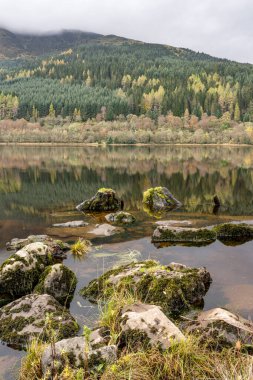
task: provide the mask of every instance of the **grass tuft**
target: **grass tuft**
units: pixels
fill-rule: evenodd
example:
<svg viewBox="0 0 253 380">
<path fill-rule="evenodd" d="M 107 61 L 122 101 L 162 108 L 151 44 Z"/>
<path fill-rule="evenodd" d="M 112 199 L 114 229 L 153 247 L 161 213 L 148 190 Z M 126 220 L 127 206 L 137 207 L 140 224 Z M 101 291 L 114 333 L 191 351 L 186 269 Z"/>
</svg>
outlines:
<svg viewBox="0 0 253 380">
<path fill-rule="evenodd" d="M 73 255 L 78 256 L 82 256 L 88 252 L 89 252 L 91 245 L 91 243 L 87 240 L 86 240 L 79 238 L 71 247 L 71 251 Z"/>
</svg>

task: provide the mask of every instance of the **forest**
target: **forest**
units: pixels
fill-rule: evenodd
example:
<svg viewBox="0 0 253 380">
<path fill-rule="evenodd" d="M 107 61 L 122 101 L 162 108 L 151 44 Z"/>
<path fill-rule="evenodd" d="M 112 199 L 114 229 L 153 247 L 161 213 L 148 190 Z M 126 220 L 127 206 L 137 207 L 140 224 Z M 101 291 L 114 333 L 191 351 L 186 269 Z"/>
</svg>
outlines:
<svg viewBox="0 0 253 380">
<path fill-rule="evenodd" d="M 93 39 L 88 43 L 62 52 L 40 57 L 0 61 L 0 119 L 25 119 L 34 123 L 46 117 L 56 118 L 60 117 L 69 121 L 85 121 L 93 119 L 110 121 L 130 115 L 143 115 L 155 121 L 161 116 L 171 115 L 187 119 L 193 115 L 200 120 L 204 114 L 228 121 L 243 122 L 253 122 L 253 66 L 215 58 L 185 49 L 179 49 L 163 45 L 141 43 L 113 37 L 101 41 Z"/>
</svg>

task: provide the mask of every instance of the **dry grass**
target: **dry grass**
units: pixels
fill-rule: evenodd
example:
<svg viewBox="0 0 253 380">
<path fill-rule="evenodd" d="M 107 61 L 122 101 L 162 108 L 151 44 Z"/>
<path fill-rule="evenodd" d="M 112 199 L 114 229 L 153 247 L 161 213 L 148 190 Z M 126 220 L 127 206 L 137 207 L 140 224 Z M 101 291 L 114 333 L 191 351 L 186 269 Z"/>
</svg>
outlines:
<svg viewBox="0 0 253 380">
<path fill-rule="evenodd" d="M 42 376 L 41 358 L 43 351 L 45 348 L 46 344 L 41 342 L 39 339 L 33 339 L 28 347 L 28 348 L 26 357 L 22 360 L 21 367 L 19 375 L 19 380 L 41 380 Z"/>
<path fill-rule="evenodd" d="M 185 342 L 174 342 L 169 350 L 163 353 L 156 349 L 133 353 L 129 353 L 123 356 L 114 364 L 108 367 L 101 378 L 101 380 L 195 380 L 253 380 L 253 358 L 234 349 L 226 350 L 222 352 L 212 352 L 202 345 L 199 344 L 199 339 L 190 336 Z"/>
</svg>

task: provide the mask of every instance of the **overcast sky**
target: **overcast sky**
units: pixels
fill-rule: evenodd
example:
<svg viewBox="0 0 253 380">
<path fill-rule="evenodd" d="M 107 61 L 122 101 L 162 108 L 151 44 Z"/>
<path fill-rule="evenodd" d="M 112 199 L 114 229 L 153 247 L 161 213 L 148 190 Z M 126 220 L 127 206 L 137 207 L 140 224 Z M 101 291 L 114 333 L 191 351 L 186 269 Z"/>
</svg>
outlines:
<svg viewBox="0 0 253 380">
<path fill-rule="evenodd" d="M 253 0 L 0 0 L 0 26 L 21 31 L 32 31 L 40 32 L 53 31 L 61 29 L 77 29 L 105 34 L 114 34 L 149 42 L 154 42 L 189 48 L 198 51 L 202 51 L 212 55 L 236 60 L 242 62 L 253 62 Z"/>
</svg>

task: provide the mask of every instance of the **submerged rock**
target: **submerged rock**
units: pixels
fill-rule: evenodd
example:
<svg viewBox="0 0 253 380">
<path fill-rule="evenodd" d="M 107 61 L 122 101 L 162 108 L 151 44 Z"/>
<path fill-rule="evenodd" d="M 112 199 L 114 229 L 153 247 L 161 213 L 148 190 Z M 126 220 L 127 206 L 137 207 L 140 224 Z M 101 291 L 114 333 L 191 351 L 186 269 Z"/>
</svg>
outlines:
<svg viewBox="0 0 253 380">
<path fill-rule="evenodd" d="M 131 214 L 127 212 L 122 211 L 118 211 L 120 212 L 110 214 L 105 216 L 106 220 L 109 222 L 117 224 L 131 224 L 135 222 L 136 221 L 135 217 Z"/>
<path fill-rule="evenodd" d="M 81 220 L 77 221 L 73 221 L 62 223 L 53 224 L 53 227 L 74 228 L 87 226 L 88 224 L 88 223 Z"/>
<path fill-rule="evenodd" d="M 41 340 L 46 341 L 52 336 L 52 330 L 56 331 L 56 339 L 58 340 L 73 336 L 78 332 L 79 328 L 76 322 L 69 312 L 65 309 L 51 296 L 46 294 L 40 295 L 34 294 L 30 294 L 12 302 L 0 309 L 0 339 L 7 344 L 12 345 L 18 348 L 24 347 L 32 337 L 40 337 Z"/>
<path fill-rule="evenodd" d="M 42 294 L 47 294 L 51 295 L 60 303 L 65 306 L 69 305 L 73 297 L 77 282 L 76 274 L 68 268 L 62 264 L 55 264 L 55 265 L 47 267 L 41 276 L 39 282 L 35 288 L 33 293 Z"/>
<path fill-rule="evenodd" d="M 148 260 L 143 262 L 133 263 L 110 270 L 103 275 L 89 283 L 86 287 L 81 290 L 81 295 L 93 301 L 109 298 L 115 292 L 125 289 L 135 295 L 143 302 L 157 305 L 162 307 L 163 311 L 174 317 L 178 316 L 181 312 L 186 311 L 193 307 L 201 306 L 203 302 L 203 298 L 209 288 L 211 281 L 210 273 L 204 268 L 190 268 L 183 265 L 173 263 L 167 266 L 163 266 L 155 261 Z"/>
<path fill-rule="evenodd" d="M 154 187 L 156 188 L 151 188 L 144 192 L 143 195 L 143 203 L 152 211 L 159 211 L 168 210 L 182 206 L 182 203 L 176 199 L 168 189 L 164 187 Z"/>
<path fill-rule="evenodd" d="M 213 231 L 217 233 L 217 238 L 222 241 L 236 241 L 234 242 L 248 241 L 253 239 L 253 227 L 249 225 L 242 223 L 244 224 L 238 224 L 228 223 L 226 224 L 221 224 L 214 227 L 213 226 Z"/>
<path fill-rule="evenodd" d="M 250 321 L 245 319 L 238 315 L 221 308 L 215 308 L 210 310 L 202 312 L 198 315 L 195 321 L 186 323 L 186 331 L 189 333 L 194 333 L 200 335 L 205 341 L 209 341 L 211 345 L 222 348 L 231 346 L 234 347 L 239 340 L 241 345 L 248 345 L 253 346 L 252 338 L 253 334 L 253 323 Z"/>
<path fill-rule="evenodd" d="M 12 300 L 26 294 L 31 293 L 34 287 L 38 282 L 40 277 L 46 266 L 53 264 L 52 251 L 48 246 L 42 243 L 32 243 L 18 251 L 5 261 L 0 268 L 0 295 L 9 295 Z"/>
<path fill-rule="evenodd" d="M 162 349 L 168 349 L 171 345 L 172 340 L 181 341 L 185 339 L 184 335 L 181 332 L 175 325 L 175 324 L 168 319 L 158 306 L 138 303 L 126 307 L 122 309 L 120 328 L 121 326 L 120 345 L 131 347 L 137 350 L 141 347 L 158 346 Z"/>
<path fill-rule="evenodd" d="M 123 232 L 123 229 L 116 227 L 106 223 L 100 225 L 98 225 L 92 230 L 88 232 L 91 234 L 93 234 L 99 236 L 111 236 L 116 234 L 119 233 Z"/>
<path fill-rule="evenodd" d="M 11 241 L 6 244 L 7 249 L 10 250 L 18 250 L 24 247 L 29 244 L 37 242 L 39 242 L 43 243 L 48 246 L 57 248 L 62 250 L 63 251 L 68 251 L 70 248 L 69 244 L 66 243 L 60 240 L 57 240 L 53 239 L 47 235 L 31 235 L 26 238 L 22 239 L 17 238 L 13 238 Z"/>
<path fill-rule="evenodd" d="M 94 196 L 90 199 L 83 202 L 77 206 L 75 207 L 79 211 L 99 211 L 97 212 L 106 211 L 112 211 L 117 210 L 121 208 L 121 200 L 116 197 L 116 192 L 112 189 L 102 188 L 100 189 L 99 189 L 95 196 Z"/>
<path fill-rule="evenodd" d="M 198 229 L 192 228 L 179 228 L 181 227 L 174 228 L 170 226 L 164 225 L 159 225 L 155 230 L 152 237 L 152 242 L 171 242 L 192 243 L 197 244 L 210 243 L 216 240 L 216 232 L 214 231 L 203 228 Z"/>
<path fill-rule="evenodd" d="M 114 363 L 117 359 L 117 348 L 115 345 L 105 346 L 95 349 L 93 349 L 89 342 L 86 342 L 84 337 L 74 337 L 74 338 L 62 340 L 56 343 L 54 349 L 54 353 L 52 353 L 52 349 L 49 345 L 45 350 L 42 356 L 42 368 L 44 374 L 48 373 L 51 380 L 51 375 L 54 368 L 57 369 L 57 373 L 61 373 L 61 372 L 65 367 L 67 363 L 74 369 L 88 365 L 88 371 L 96 371 L 97 366 L 101 365 L 110 364 Z"/>
</svg>

